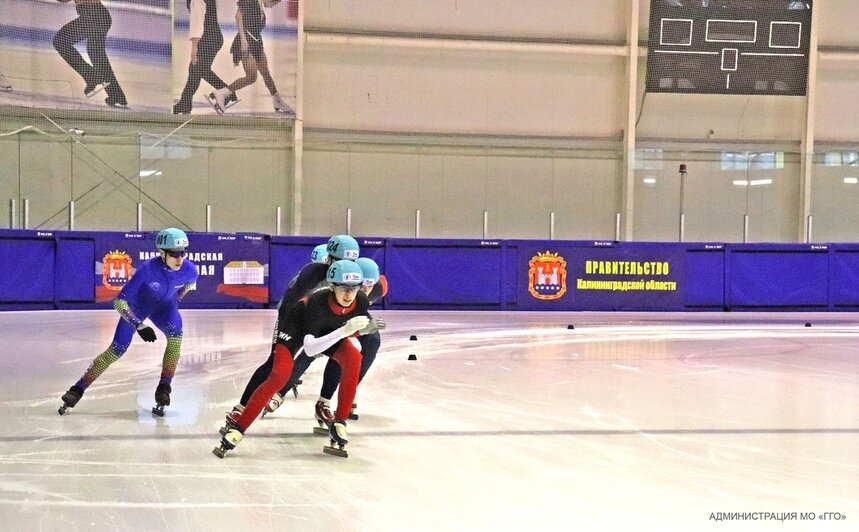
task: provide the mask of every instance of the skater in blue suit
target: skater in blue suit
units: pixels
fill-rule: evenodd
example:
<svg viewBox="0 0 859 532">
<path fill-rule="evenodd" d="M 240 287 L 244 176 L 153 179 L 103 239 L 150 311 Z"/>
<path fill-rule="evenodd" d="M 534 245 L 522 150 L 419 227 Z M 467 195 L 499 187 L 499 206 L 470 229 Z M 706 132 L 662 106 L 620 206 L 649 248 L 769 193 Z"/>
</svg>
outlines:
<svg viewBox="0 0 859 532">
<path fill-rule="evenodd" d="M 112 364 L 121 358 L 128 348 L 135 332 L 146 342 L 154 342 L 157 337 L 154 329 L 143 322 L 148 318 L 167 337 L 167 344 L 163 359 L 161 378 L 155 393 L 156 406 L 152 412 L 163 416 L 163 407 L 170 404 L 171 384 L 180 355 L 183 331 L 181 317 L 178 310 L 178 302 L 190 291 L 195 289 L 198 275 L 196 266 L 190 261 L 185 259 L 189 242 L 185 232 L 175 228 L 167 228 L 158 233 L 155 244 L 160 253 L 140 265 L 114 301 L 114 307 L 121 316 L 112 341 L 107 350 L 97 356 L 83 375 L 62 397 L 63 405 L 58 411 L 62 415 L 67 408 L 74 407 L 88 387 Z"/>
</svg>

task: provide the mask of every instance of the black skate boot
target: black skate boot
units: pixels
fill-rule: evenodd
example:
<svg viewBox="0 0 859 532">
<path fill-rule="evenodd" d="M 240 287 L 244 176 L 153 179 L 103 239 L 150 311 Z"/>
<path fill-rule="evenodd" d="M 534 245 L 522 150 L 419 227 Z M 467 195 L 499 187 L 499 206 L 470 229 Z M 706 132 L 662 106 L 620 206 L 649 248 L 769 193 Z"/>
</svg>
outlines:
<svg viewBox="0 0 859 532">
<path fill-rule="evenodd" d="M 170 385 L 161 383 L 157 387 L 155 393 L 155 398 L 156 406 L 152 408 L 152 414 L 162 417 L 164 416 L 164 407 L 170 405 L 170 394 L 172 390 Z"/>
<path fill-rule="evenodd" d="M 191 114 L 192 107 L 191 104 L 187 104 L 182 102 L 178 102 L 173 106 L 172 113 L 175 114 Z"/>
<path fill-rule="evenodd" d="M 319 435 L 328 435 L 331 424 L 334 422 L 334 417 L 330 409 L 330 401 L 322 399 L 324 400 L 318 400 L 315 406 L 315 417 L 319 426 L 313 428 L 313 433 Z"/>
<path fill-rule="evenodd" d="M 124 94 L 121 93 L 117 94 L 108 96 L 105 100 L 106 105 L 113 108 L 120 109 L 129 109 L 128 104 Z"/>
<path fill-rule="evenodd" d="M 330 444 L 324 447 L 323 450 L 326 454 L 347 458 L 349 453 L 345 450 L 345 447 L 348 442 L 348 435 L 346 429 L 346 424 L 345 420 L 337 420 L 329 427 Z"/>
<path fill-rule="evenodd" d="M 223 459 L 227 451 L 234 449 L 243 438 L 243 430 L 236 424 L 228 419 L 227 424 L 227 430 L 222 438 L 219 446 L 213 449 L 213 454 Z"/>
<path fill-rule="evenodd" d="M 349 414 L 348 417 L 349 420 L 357 420 L 359 419 L 359 415 L 355 413 L 356 407 L 357 409 L 357 404 L 353 403 Z"/>
<path fill-rule="evenodd" d="M 58 409 L 58 414 L 63 415 L 66 411 L 67 408 L 73 408 L 81 398 L 84 392 L 84 390 L 78 386 L 74 385 L 66 392 L 64 394 L 61 398 L 64 404 Z"/>
</svg>

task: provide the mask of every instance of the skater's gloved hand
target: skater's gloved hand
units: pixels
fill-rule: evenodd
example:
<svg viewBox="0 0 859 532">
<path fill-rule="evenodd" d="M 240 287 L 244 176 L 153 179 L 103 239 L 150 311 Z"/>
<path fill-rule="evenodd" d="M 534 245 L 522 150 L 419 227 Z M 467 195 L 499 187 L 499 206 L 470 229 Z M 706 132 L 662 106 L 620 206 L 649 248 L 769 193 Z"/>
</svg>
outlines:
<svg viewBox="0 0 859 532">
<path fill-rule="evenodd" d="M 360 335 L 372 334 L 378 331 L 386 329 L 386 322 L 381 318 L 372 318 L 367 326 L 360 331 Z"/>
<path fill-rule="evenodd" d="M 157 338 L 155 333 L 153 329 L 142 323 L 137 326 L 137 332 L 140 337 L 146 342 L 154 342 Z"/>
<path fill-rule="evenodd" d="M 360 331 L 368 325 L 370 321 L 369 317 L 365 316 L 356 316 L 347 321 L 345 325 L 340 328 L 342 336 L 343 338 L 350 336 L 356 332 Z"/>
</svg>

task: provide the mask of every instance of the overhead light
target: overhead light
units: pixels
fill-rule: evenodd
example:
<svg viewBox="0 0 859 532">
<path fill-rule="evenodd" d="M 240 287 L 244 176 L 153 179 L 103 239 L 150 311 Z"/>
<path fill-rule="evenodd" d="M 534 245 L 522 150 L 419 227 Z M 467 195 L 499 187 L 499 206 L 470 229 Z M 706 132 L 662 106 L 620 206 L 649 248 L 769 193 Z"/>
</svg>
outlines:
<svg viewBox="0 0 859 532">
<path fill-rule="evenodd" d="M 859 183 L 859 178 L 855 177 L 846 177 L 842 179 L 845 184 L 855 184 Z"/>
<path fill-rule="evenodd" d="M 773 183 L 771 182 L 773 182 L 771 178 L 766 178 L 768 179 L 762 179 L 752 180 L 748 183 L 752 186 L 763 185 L 768 185 Z"/>
<path fill-rule="evenodd" d="M 643 182 L 646 184 L 654 184 L 657 182 L 656 181 L 655 177 L 649 177 L 651 176 L 643 178 Z"/>
<path fill-rule="evenodd" d="M 157 170 L 142 170 L 139 172 L 139 176 L 141 177 L 158 176 L 162 175 L 162 172 Z"/>
<path fill-rule="evenodd" d="M 733 180 L 733 185 L 740 186 L 748 186 L 749 182 L 746 180 Z"/>
</svg>

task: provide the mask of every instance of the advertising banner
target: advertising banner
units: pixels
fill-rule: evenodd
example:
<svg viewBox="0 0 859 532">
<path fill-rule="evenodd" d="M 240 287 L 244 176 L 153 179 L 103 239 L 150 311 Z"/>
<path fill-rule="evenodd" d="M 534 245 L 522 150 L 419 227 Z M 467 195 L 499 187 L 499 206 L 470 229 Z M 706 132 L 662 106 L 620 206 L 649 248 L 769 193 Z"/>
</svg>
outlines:
<svg viewBox="0 0 859 532">
<path fill-rule="evenodd" d="M 260 307 L 268 301 L 269 246 L 265 236 L 244 234 L 193 234 L 189 235 L 190 243 L 187 259 L 192 261 L 198 269 L 197 289 L 186 296 L 182 303 L 226 304 L 232 306 L 243 303 L 250 307 Z M 113 300 L 134 272 L 140 263 L 158 255 L 154 245 L 155 233 L 130 232 L 126 233 L 100 233 L 95 236 L 95 268 L 94 275 L 96 302 L 107 302 Z"/>
<path fill-rule="evenodd" d="M 664 246 L 625 245 L 612 242 L 598 242 L 578 245 L 545 243 L 539 244 L 523 244 L 518 247 L 518 310 L 572 310 L 683 309 L 686 279 L 685 270 L 685 251 L 682 247 Z"/>
</svg>

